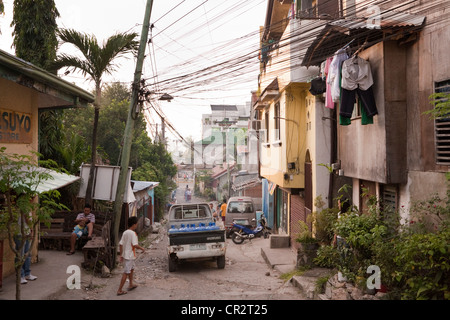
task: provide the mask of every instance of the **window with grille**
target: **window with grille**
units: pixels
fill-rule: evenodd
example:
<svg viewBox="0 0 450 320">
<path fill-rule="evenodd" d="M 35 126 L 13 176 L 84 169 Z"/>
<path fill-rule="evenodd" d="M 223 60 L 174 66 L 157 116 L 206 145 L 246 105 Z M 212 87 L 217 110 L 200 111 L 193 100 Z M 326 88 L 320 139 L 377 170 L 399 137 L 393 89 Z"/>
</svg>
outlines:
<svg viewBox="0 0 450 320">
<path fill-rule="evenodd" d="M 382 188 L 382 203 L 385 210 L 387 209 L 394 210 L 394 211 L 398 209 L 398 196 L 397 187 L 394 185 L 383 185 Z"/>
<path fill-rule="evenodd" d="M 280 104 L 278 101 L 275 105 L 275 109 L 274 124 L 274 138 L 275 140 L 279 140 L 280 138 Z"/>
<path fill-rule="evenodd" d="M 435 133 L 436 155 L 436 164 L 450 165 L 450 114 L 447 116 L 440 116 L 435 119 Z M 445 81 L 435 83 L 435 93 L 444 93 L 450 95 L 450 79 Z M 441 101 L 442 101 L 447 98 L 442 98 Z"/>
<path fill-rule="evenodd" d="M 265 143 L 269 143 L 269 111 L 267 111 L 265 112 L 264 125 L 265 134 L 264 137 L 264 141 Z"/>
</svg>

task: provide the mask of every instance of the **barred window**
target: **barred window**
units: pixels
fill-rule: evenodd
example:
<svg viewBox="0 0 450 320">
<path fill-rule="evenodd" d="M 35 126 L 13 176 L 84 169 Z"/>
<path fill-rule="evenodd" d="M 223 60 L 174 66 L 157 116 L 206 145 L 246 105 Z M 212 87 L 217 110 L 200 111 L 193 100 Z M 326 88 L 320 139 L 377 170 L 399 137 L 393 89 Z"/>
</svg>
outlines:
<svg viewBox="0 0 450 320">
<path fill-rule="evenodd" d="M 440 116 L 435 119 L 435 134 L 436 156 L 436 164 L 450 165 L 450 114 L 447 116 Z M 446 93 L 450 94 L 450 79 L 445 81 L 435 83 L 435 93 Z"/>
<path fill-rule="evenodd" d="M 384 209 L 397 210 L 398 208 L 398 196 L 397 187 L 394 185 L 382 185 L 382 202 Z"/>
</svg>

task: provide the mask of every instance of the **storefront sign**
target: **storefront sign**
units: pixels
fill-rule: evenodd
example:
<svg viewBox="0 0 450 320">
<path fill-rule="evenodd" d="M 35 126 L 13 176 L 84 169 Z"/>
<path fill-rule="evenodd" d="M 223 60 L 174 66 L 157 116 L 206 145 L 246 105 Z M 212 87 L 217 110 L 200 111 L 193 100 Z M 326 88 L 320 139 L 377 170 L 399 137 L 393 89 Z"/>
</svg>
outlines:
<svg viewBox="0 0 450 320">
<path fill-rule="evenodd" d="M 22 113 L 8 110 L 0 109 L 0 143 L 23 143 L 25 144 L 32 143 L 32 129 L 31 131 L 32 115 L 30 114 Z"/>
</svg>

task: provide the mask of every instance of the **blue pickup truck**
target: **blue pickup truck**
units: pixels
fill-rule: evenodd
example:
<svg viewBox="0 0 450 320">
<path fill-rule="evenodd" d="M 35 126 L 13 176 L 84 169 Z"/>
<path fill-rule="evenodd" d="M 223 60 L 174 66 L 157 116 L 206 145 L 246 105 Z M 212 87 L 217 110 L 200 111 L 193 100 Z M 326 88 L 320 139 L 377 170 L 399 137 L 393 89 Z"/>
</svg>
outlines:
<svg viewBox="0 0 450 320">
<path fill-rule="evenodd" d="M 213 259 L 217 261 L 217 265 L 219 269 L 223 269 L 225 265 L 226 244 L 225 229 L 216 225 L 213 218 L 208 203 L 191 203 L 187 204 L 176 204 L 171 207 L 169 211 L 167 228 L 168 226 L 168 252 L 169 272 L 176 271 L 178 263 L 185 260 Z"/>
</svg>

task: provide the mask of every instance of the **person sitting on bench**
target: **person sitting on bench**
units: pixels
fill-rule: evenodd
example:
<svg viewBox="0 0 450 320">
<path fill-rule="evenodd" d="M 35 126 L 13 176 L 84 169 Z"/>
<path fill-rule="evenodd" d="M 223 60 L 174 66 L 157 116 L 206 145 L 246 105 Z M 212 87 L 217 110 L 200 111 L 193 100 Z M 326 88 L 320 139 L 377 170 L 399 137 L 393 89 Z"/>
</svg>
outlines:
<svg viewBox="0 0 450 320">
<path fill-rule="evenodd" d="M 78 215 L 75 221 L 75 223 L 80 224 L 83 220 L 85 224 L 85 226 L 83 230 L 83 235 L 87 235 L 88 239 L 91 239 L 94 227 L 95 219 L 95 215 L 91 212 L 91 208 L 89 204 L 86 204 L 84 208 L 84 212 L 79 214 Z M 71 255 L 75 253 L 75 244 L 77 240 L 79 237 L 77 233 L 73 232 L 70 239 L 70 251 L 66 254 Z"/>
</svg>

